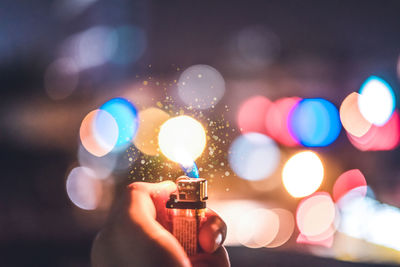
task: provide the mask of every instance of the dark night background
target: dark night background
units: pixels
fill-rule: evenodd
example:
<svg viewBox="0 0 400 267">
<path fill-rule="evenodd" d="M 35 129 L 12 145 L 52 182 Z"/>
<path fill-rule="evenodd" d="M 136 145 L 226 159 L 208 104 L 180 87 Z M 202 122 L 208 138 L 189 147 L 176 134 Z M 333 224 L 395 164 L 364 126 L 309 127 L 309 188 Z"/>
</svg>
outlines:
<svg viewBox="0 0 400 267">
<path fill-rule="evenodd" d="M 219 70 L 226 80 L 227 90 L 223 102 L 232 106 L 232 120 L 237 106 L 245 98 L 258 93 L 273 99 L 284 96 L 297 95 L 303 97 L 324 97 L 338 106 L 345 96 L 359 88 L 361 84 L 371 73 L 381 76 L 391 84 L 398 96 L 399 80 L 396 72 L 400 47 L 400 1 L 288 1 L 137 1 L 119 0 L 109 1 L 97 0 L 75 14 L 63 12 L 66 1 L 40 1 L 2 0 L 0 4 L 0 206 L 0 266 L 90 266 L 89 259 L 91 243 L 96 233 L 104 222 L 106 211 L 97 212 L 80 210 L 68 199 L 65 188 L 66 175 L 77 163 L 78 136 L 80 123 L 85 114 L 118 92 L 113 90 L 128 83 L 142 82 L 141 78 L 150 75 L 161 80 L 176 80 L 176 67 L 185 68 L 194 64 L 208 64 Z M 134 24 L 142 28 L 146 34 L 146 47 L 142 56 L 135 62 L 123 65 L 108 63 L 80 72 L 78 88 L 68 97 L 59 101 L 49 98 L 44 87 L 44 74 L 48 65 L 57 57 L 62 43 L 71 35 L 96 25 L 118 26 L 123 24 Z M 333 146 L 317 150 L 325 157 L 335 162 L 329 171 L 332 175 L 340 173 L 334 167 L 362 169 L 380 201 L 400 207 L 400 186 L 399 149 L 388 152 L 360 152 L 350 145 L 343 132 Z M 278 38 L 278 47 L 270 64 L 256 69 L 237 69 L 231 64 L 230 41 L 236 33 L 247 27 L 260 27 L 274 33 Z M 276 249 L 229 248 L 233 266 L 358 266 L 365 265 L 312 256 L 299 249 L 284 247 Z M 122 171 L 114 175 L 120 177 L 121 185 L 128 183 L 127 175 Z M 244 88 L 237 89 L 236 83 L 245 83 Z"/>
</svg>

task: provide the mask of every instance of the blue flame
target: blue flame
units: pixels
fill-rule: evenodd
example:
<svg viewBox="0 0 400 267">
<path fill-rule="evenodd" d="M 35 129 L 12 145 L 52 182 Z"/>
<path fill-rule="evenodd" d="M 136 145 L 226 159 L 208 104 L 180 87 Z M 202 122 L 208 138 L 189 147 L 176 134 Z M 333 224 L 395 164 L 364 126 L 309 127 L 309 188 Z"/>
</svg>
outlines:
<svg viewBox="0 0 400 267">
<path fill-rule="evenodd" d="M 193 162 L 194 163 L 190 166 L 185 166 L 181 164 L 182 165 L 180 165 L 183 171 L 185 172 L 186 176 L 193 178 L 199 178 L 199 172 L 196 164 Z"/>
</svg>

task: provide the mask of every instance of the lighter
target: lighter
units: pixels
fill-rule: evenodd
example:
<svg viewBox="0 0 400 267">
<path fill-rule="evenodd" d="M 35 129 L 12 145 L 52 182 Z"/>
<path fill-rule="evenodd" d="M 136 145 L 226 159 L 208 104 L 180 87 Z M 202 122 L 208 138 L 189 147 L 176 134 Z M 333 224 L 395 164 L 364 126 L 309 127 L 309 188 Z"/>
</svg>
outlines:
<svg viewBox="0 0 400 267">
<path fill-rule="evenodd" d="M 205 220 L 205 214 L 207 195 L 207 181 L 202 178 L 190 178 L 186 176 L 180 176 L 176 182 L 178 191 L 170 195 L 170 199 L 168 200 L 166 205 L 168 212 L 168 217 L 170 222 L 171 232 L 177 239 L 183 247 L 186 252 L 189 256 L 197 254 L 199 251 L 198 236 L 199 228 Z"/>
</svg>

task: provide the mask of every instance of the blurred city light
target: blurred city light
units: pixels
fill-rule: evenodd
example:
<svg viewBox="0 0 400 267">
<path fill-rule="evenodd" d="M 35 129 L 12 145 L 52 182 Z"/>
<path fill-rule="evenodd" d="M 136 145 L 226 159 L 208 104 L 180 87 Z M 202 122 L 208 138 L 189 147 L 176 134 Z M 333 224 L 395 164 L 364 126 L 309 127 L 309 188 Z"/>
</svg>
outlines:
<svg viewBox="0 0 400 267">
<path fill-rule="evenodd" d="M 246 133 L 235 139 L 229 150 L 229 161 L 231 169 L 240 177 L 249 180 L 259 180 L 268 178 L 276 169 L 280 161 L 280 151 L 275 142 L 265 135 L 258 133 Z"/>
<path fill-rule="evenodd" d="M 342 217 L 339 231 L 353 237 L 366 240 L 366 241 L 380 245 L 400 251 L 400 227 L 399 229 L 400 221 L 400 210 L 396 207 L 380 203 L 374 199 L 367 197 L 358 197 L 353 199 L 341 208 L 341 215 Z"/>
<path fill-rule="evenodd" d="M 241 229 L 239 223 L 241 217 L 242 219 L 243 212 L 258 209 L 263 207 L 262 203 L 255 201 L 242 199 L 213 201 L 214 200 L 210 199 L 209 204 L 223 219 L 227 225 L 228 229 L 226 239 L 224 244 L 228 246 L 236 246 L 241 245 L 237 238 L 242 231 L 246 231 L 248 229 Z"/>
<path fill-rule="evenodd" d="M 119 132 L 117 123 L 113 117 L 106 111 L 100 109 L 92 111 L 86 115 L 81 124 L 80 129 L 80 139 L 82 144 L 88 152 L 98 157 L 104 156 L 112 150 L 117 143 L 118 137 Z"/>
<path fill-rule="evenodd" d="M 356 187 L 353 189 L 349 190 L 342 196 L 336 202 L 336 207 L 340 210 L 347 206 L 347 205 L 355 200 L 360 199 L 366 197 L 373 199 L 375 199 L 375 194 L 371 188 L 372 187 L 366 186 L 362 186 L 360 187 Z"/>
<path fill-rule="evenodd" d="M 315 192 L 320 186 L 323 180 L 324 174 L 324 168 L 322 163 L 320 159 L 317 154 L 311 151 L 304 151 L 296 154 L 289 159 L 286 163 L 283 169 L 282 174 L 282 179 L 284 186 L 290 195 L 297 198 L 307 196 Z"/>
<path fill-rule="evenodd" d="M 355 262 L 358 262 L 363 265 L 368 262 L 381 265 L 390 266 L 398 265 L 400 263 L 399 254 L 400 256 L 400 251 L 380 245 L 369 242 L 365 240 L 352 237 L 339 231 L 335 235 L 335 241 L 331 249 L 325 251 L 319 250 L 311 251 L 319 256 L 326 257 L 332 256 L 337 259 L 340 260 Z"/>
<path fill-rule="evenodd" d="M 284 145 L 289 146 L 295 146 L 300 144 L 291 134 L 289 128 L 289 115 L 294 107 L 295 107 L 302 98 L 294 97 L 288 97 L 286 98 L 282 98 L 275 101 L 271 104 L 267 111 L 265 119 L 266 128 L 268 135 L 278 142 Z"/>
<path fill-rule="evenodd" d="M 93 210 L 97 208 L 100 203 L 102 196 L 102 184 L 101 180 L 97 179 L 94 172 L 90 168 L 84 167 L 76 167 L 70 172 L 66 181 L 66 189 L 69 199 L 78 207 L 85 210 Z"/>
<path fill-rule="evenodd" d="M 369 235 L 368 228 L 369 222 L 372 222 L 372 218 L 373 214 L 376 209 L 380 204 L 376 200 L 366 197 L 357 197 L 350 200 L 347 204 L 340 207 L 340 210 L 342 218 L 340 226 L 339 231 L 343 232 L 351 236 L 362 239 Z"/>
<path fill-rule="evenodd" d="M 398 57 L 396 70 L 397 76 L 400 80 L 400 54 Z"/>
<path fill-rule="evenodd" d="M 271 105 L 271 101 L 267 98 L 263 96 L 255 96 L 246 100 L 240 105 L 239 110 L 237 116 L 237 124 L 239 128 L 242 133 L 253 132 L 259 132 L 257 133 L 267 134 L 266 124 L 265 119 L 268 109 Z"/>
<path fill-rule="evenodd" d="M 264 247 L 275 248 L 283 245 L 291 238 L 295 225 L 295 221 L 291 212 L 285 209 L 279 208 L 267 209 L 263 203 L 257 201 L 243 200 L 230 200 L 228 201 L 218 201 L 209 203 L 213 208 L 225 221 L 229 230 L 224 244 L 230 246 L 244 245 L 253 248 Z"/>
<path fill-rule="evenodd" d="M 282 185 L 282 181 L 280 176 L 272 174 L 267 179 L 255 180 L 247 180 L 247 183 L 251 188 L 253 190 L 256 192 L 262 193 L 266 193 L 274 190 L 278 188 Z"/>
<path fill-rule="evenodd" d="M 184 103 L 190 107 L 196 109 L 206 109 L 215 106 L 223 96 L 225 92 L 225 82 L 221 74 L 214 68 L 208 65 L 193 65 L 185 70 L 180 76 L 178 83 L 178 90 L 179 96 Z"/>
<path fill-rule="evenodd" d="M 44 78 L 44 83 L 46 91 L 49 97 L 54 100 L 58 100 L 63 99 L 71 95 L 73 91 L 77 88 L 79 79 L 79 71 L 78 67 L 72 59 L 68 58 L 59 58 L 53 62 L 47 67 Z"/>
<path fill-rule="evenodd" d="M 200 122 L 188 116 L 179 116 L 166 120 L 161 126 L 158 137 L 158 142 L 160 150 L 166 157 L 175 162 L 179 163 L 185 167 L 192 166 L 195 159 L 201 155 L 206 145 L 206 134 L 204 129 Z"/>
<path fill-rule="evenodd" d="M 294 107 L 289 117 L 289 127 L 292 134 L 302 145 L 309 147 L 313 147 L 326 146 L 335 141 L 339 134 L 341 129 L 341 125 L 338 112 L 335 106 L 330 102 L 324 99 L 318 98 L 312 99 L 303 99 Z"/>
<path fill-rule="evenodd" d="M 390 118 L 395 108 L 396 104 L 395 96 L 392 88 L 387 82 L 380 78 L 376 76 L 371 76 L 364 82 L 360 89 L 360 96 L 358 102 L 360 111 L 364 118 L 374 125 L 381 126 L 385 124 Z"/>
<path fill-rule="evenodd" d="M 271 248 L 275 248 L 283 245 L 289 240 L 292 235 L 294 231 L 295 225 L 295 221 L 293 216 L 291 212 L 285 209 L 280 208 L 276 208 L 271 210 L 273 212 L 279 217 L 279 229 L 277 234 L 273 240 L 273 241 L 266 245 L 266 247 Z"/>
<path fill-rule="evenodd" d="M 354 190 L 353 192 L 360 196 L 366 196 L 367 192 L 367 183 L 364 176 L 359 169 L 353 169 L 348 171 L 347 171 L 340 175 L 335 182 L 333 189 L 333 198 L 335 202 L 337 202 L 350 191 Z"/>
<path fill-rule="evenodd" d="M 101 105 L 100 109 L 105 111 L 109 113 L 115 120 L 118 126 L 118 138 L 115 147 L 116 150 L 122 150 L 126 148 L 131 142 L 136 133 L 138 126 L 137 109 L 132 103 L 127 100 L 123 98 L 114 98 Z"/>
<path fill-rule="evenodd" d="M 367 133 L 370 128 L 371 128 L 372 124 L 364 118 L 360 111 L 358 103 L 359 103 L 359 93 L 353 92 L 344 99 L 341 105 L 340 110 L 340 118 L 343 126 L 347 132 L 356 137 L 360 137 Z"/>
<path fill-rule="evenodd" d="M 132 169 L 132 166 L 135 162 L 141 156 L 139 151 L 135 146 L 131 146 L 127 149 L 127 153 L 122 153 L 118 151 L 114 151 L 107 155 L 105 157 L 114 156 L 114 154 L 117 158 L 113 173 L 126 173 L 126 171 Z M 119 179 L 123 178 L 124 177 L 117 175 L 113 177 Z"/>
<path fill-rule="evenodd" d="M 105 26 L 95 26 L 76 34 L 67 39 L 61 48 L 61 52 L 62 56 L 72 58 L 80 70 L 84 70 L 102 65 L 108 62 L 114 54 L 117 48 L 118 43 L 117 36 L 113 32 L 112 28 Z"/>
<path fill-rule="evenodd" d="M 236 230 L 236 237 L 239 242 L 246 247 L 255 248 L 266 246 L 274 240 L 277 235 L 279 231 L 279 216 L 271 210 L 263 208 L 258 208 L 258 209 L 243 211 L 238 223 L 238 227 Z"/>
<path fill-rule="evenodd" d="M 138 130 L 135 137 L 133 141 L 135 146 L 143 153 L 149 155 L 153 156 L 159 153 L 158 138 L 159 131 L 162 124 L 169 119 L 170 116 L 162 110 L 157 108 L 149 108 L 139 112 L 138 116 L 139 120 L 139 125 Z"/>
<path fill-rule="evenodd" d="M 378 126 L 374 125 L 369 129 L 367 133 L 360 137 L 354 136 L 349 133 L 347 135 L 351 143 L 358 149 L 362 151 L 378 151 L 393 150 L 399 145 L 400 141 L 400 120 L 399 111 L 395 110 L 388 122 L 382 126 Z"/>
<path fill-rule="evenodd" d="M 111 40 L 116 40 L 116 45 L 114 53 L 110 57 L 111 62 L 118 64 L 123 65 L 134 63 L 140 59 L 144 53 L 147 47 L 147 40 L 145 32 L 137 26 L 133 25 L 125 25 L 115 28 L 110 34 Z"/>
<path fill-rule="evenodd" d="M 316 246 L 322 246 L 328 248 L 332 247 L 334 241 L 334 237 L 333 233 L 330 235 L 329 235 L 325 238 L 326 237 L 322 238 L 314 239 L 301 234 L 297 237 L 296 242 L 300 244 L 304 244 Z"/>
<path fill-rule="evenodd" d="M 313 241 L 313 237 L 318 237 L 319 240 L 314 241 L 324 240 L 334 233 L 331 228 L 334 223 L 335 219 L 336 209 L 331 197 L 328 193 L 324 192 L 318 192 L 306 198 L 299 203 L 296 213 L 296 220 L 299 231 L 309 240 Z"/>
<path fill-rule="evenodd" d="M 237 34 L 231 41 L 228 48 L 230 53 L 230 57 L 233 67 L 239 71 L 259 71 L 271 64 L 279 54 L 280 48 L 280 42 L 278 37 L 272 32 L 264 27 L 256 26 L 251 26 L 240 30 Z"/>
</svg>

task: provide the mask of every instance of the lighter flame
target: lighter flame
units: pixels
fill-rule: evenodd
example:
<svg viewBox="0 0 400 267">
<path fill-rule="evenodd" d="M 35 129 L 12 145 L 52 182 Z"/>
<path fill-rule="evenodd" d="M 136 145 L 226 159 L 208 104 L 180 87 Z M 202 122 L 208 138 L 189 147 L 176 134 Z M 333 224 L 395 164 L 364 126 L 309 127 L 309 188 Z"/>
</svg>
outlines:
<svg viewBox="0 0 400 267">
<path fill-rule="evenodd" d="M 168 120 L 161 126 L 158 138 L 159 146 L 162 153 L 171 160 L 180 164 L 185 167 L 193 166 L 195 160 L 202 154 L 206 144 L 206 135 L 203 126 L 196 120 L 188 116 L 178 116 Z"/>
</svg>

